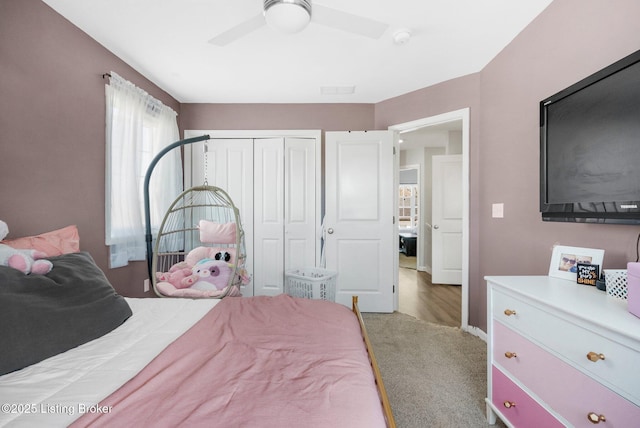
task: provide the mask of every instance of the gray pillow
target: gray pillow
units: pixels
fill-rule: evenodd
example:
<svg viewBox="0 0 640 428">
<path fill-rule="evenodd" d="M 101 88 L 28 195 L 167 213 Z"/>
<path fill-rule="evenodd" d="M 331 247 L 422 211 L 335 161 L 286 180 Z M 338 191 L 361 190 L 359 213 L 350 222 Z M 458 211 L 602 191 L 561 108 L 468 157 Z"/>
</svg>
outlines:
<svg viewBox="0 0 640 428">
<path fill-rule="evenodd" d="M 54 264 L 51 272 L 45 275 L 26 275 L 15 269 L 0 265 L 0 341 L 2 349 L 0 353 L 0 375 L 15 371 L 100 337 L 116 328 L 131 316 L 132 312 L 125 299 L 116 292 L 88 253 L 80 252 L 48 258 Z"/>
</svg>

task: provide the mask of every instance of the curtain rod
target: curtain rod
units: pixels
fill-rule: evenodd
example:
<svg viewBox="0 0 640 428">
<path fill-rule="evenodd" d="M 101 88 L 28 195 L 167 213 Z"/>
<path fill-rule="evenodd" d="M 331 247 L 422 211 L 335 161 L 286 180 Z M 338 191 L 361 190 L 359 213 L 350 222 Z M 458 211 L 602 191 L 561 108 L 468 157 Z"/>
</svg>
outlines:
<svg viewBox="0 0 640 428">
<path fill-rule="evenodd" d="M 102 78 L 105 79 L 106 77 L 111 78 L 111 74 L 109 73 L 104 73 L 103 75 L 102 73 Z"/>
</svg>

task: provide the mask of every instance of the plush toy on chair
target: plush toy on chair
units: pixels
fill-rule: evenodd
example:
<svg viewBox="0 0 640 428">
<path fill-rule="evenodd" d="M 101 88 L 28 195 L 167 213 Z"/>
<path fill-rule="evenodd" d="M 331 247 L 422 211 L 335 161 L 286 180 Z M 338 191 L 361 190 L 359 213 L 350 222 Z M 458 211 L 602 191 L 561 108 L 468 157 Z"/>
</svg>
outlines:
<svg viewBox="0 0 640 428">
<path fill-rule="evenodd" d="M 209 290 L 222 290 L 228 285 L 232 272 L 232 270 L 228 263 L 220 260 L 208 259 L 203 259 L 197 263 L 192 269 L 192 275 L 184 279 L 182 283 L 194 289 L 206 291 Z"/>
<path fill-rule="evenodd" d="M 193 267 L 199 262 L 204 259 L 210 259 L 221 260 L 229 263 L 233 263 L 235 259 L 235 248 L 210 247 L 201 246 L 195 248 L 189 252 L 185 258 L 186 265 Z"/>
<path fill-rule="evenodd" d="M 26 274 L 32 273 L 35 274 L 45 274 L 51 271 L 53 264 L 48 260 L 44 260 L 46 254 L 40 251 L 34 250 L 15 249 L 5 244 L 0 244 L 0 265 L 7 266 L 18 270 Z M 4 239 L 7 235 L 9 231 L 7 224 L 0 220 L 0 240 Z"/>
<path fill-rule="evenodd" d="M 166 282 L 171 284 L 177 289 L 185 288 L 190 286 L 188 284 L 184 283 L 184 279 L 188 277 L 192 274 L 192 269 L 187 263 L 183 261 L 173 265 L 168 272 L 157 272 L 156 275 L 158 282 Z"/>
</svg>

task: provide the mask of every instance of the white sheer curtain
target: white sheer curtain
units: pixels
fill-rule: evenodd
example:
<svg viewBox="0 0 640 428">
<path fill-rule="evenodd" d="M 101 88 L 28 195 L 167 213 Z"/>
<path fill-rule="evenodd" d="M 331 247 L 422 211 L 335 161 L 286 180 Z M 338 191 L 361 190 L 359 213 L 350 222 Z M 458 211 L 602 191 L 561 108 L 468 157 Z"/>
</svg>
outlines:
<svg viewBox="0 0 640 428">
<path fill-rule="evenodd" d="M 143 184 L 148 165 L 160 150 L 179 139 L 176 112 L 131 83 L 111 71 L 110 83 L 105 85 L 106 101 L 106 242 L 110 249 L 110 268 L 125 266 L 132 260 L 145 260 L 146 252 Z M 183 189 L 180 150 L 176 149 L 164 155 L 154 170 L 149 186 L 152 232 L 156 232 L 167 208 Z"/>
</svg>

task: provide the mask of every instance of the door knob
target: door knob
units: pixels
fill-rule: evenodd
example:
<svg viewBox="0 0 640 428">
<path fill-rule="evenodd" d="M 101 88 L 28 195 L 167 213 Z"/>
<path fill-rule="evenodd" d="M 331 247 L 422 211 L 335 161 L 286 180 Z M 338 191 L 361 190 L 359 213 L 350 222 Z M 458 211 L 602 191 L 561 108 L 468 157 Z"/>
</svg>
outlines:
<svg viewBox="0 0 640 428">
<path fill-rule="evenodd" d="M 332 234 L 334 233 L 334 229 L 332 228 L 328 228 L 327 231 L 328 234 Z"/>
<path fill-rule="evenodd" d="M 435 229 L 439 229 L 439 226 L 438 225 L 434 225 L 433 228 Z"/>
</svg>

